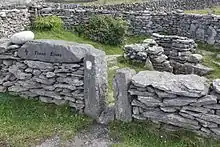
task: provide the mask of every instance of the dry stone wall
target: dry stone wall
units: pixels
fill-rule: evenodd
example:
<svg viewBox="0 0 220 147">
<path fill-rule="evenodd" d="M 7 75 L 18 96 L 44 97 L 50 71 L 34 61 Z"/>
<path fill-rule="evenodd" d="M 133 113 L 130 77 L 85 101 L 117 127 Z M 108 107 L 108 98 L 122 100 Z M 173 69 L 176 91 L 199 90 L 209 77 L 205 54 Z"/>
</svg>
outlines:
<svg viewBox="0 0 220 147">
<path fill-rule="evenodd" d="M 220 129 L 219 125 L 220 119 L 219 110 L 220 106 L 219 99 L 219 87 L 220 83 L 219 79 L 215 80 L 210 84 L 208 83 L 206 78 L 195 75 L 176 75 L 167 72 L 149 71 L 142 71 L 134 75 L 134 71 L 129 69 L 118 69 L 114 78 L 114 86 L 116 105 L 116 119 L 124 121 L 131 121 L 135 119 L 142 120 L 150 120 L 158 124 L 162 128 L 174 131 L 181 129 L 186 129 L 204 136 L 220 137 Z"/>
<path fill-rule="evenodd" d="M 0 91 L 27 98 L 38 99 L 46 103 L 54 103 L 58 105 L 67 104 L 72 108 L 78 112 L 85 113 L 93 118 L 98 118 L 101 114 L 105 107 L 105 103 L 107 76 L 106 71 L 107 69 L 105 59 L 105 53 L 96 49 L 90 45 L 81 44 L 57 40 L 35 40 L 20 44 L 11 43 L 16 41 L 14 34 L 10 40 L 4 39 L 0 40 L 0 64 L 1 62 L 0 69 L 1 72 L 0 77 Z M 23 34 L 24 39 L 27 35 Z M 21 39 L 22 35 L 20 35 Z"/>
<path fill-rule="evenodd" d="M 44 0 L 1 0 L 0 3 L 0 38 L 5 37 L 9 37 L 13 35 L 13 34 L 24 30 L 29 28 L 30 26 L 31 20 L 30 22 L 31 13 L 28 9 L 32 6 L 41 6 Z M 33 13 L 35 16 L 34 12 L 33 10 Z"/>
<path fill-rule="evenodd" d="M 217 46 L 220 46 L 220 41 L 219 43 L 220 38 L 220 34 L 219 30 L 220 26 L 219 27 L 220 20 L 220 16 L 218 15 L 205 15 L 193 14 L 173 13 L 162 13 L 158 15 L 152 15 L 152 23 L 151 27 L 153 32 L 161 32 L 175 35 L 179 35 L 191 38 L 204 43 L 213 44 Z"/>
<path fill-rule="evenodd" d="M 219 0 L 147 0 L 140 3 L 135 3 L 127 4 L 121 3 L 123 4 L 102 5 L 98 5 L 84 6 L 79 6 L 81 5 L 77 6 L 81 8 L 97 9 L 101 9 L 119 11 L 143 11 L 148 9 L 153 10 L 158 10 L 160 11 L 161 9 L 168 10 L 182 9 L 183 10 L 202 9 L 207 8 L 218 5 L 220 4 Z M 54 7 L 58 7 L 71 9 L 71 8 L 75 7 L 75 4 L 65 4 L 59 3 L 61 4 L 53 4 Z M 81 0 L 77 0 L 79 1 Z"/>
<path fill-rule="evenodd" d="M 71 29 L 78 25 L 82 23 L 86 23 L 89 17 L 95 15 L 110 15 L 116 17 L 121 17 L 128 22 L 129 26 L 129 35 L 148 35 L 154 33 L 164 33 L 172 35 L 178 35 L 188 37 L 205 43 L 212 44 L 217 45 L 215 46 L 220 46 L 220 27 L 219 29 L 220 18 L 219 16 L 211 15 L 182 14 L 182 11 L 166 12 L 161 11 L 159 12 L 146 10 L 144 11 L 125 11 L 121 10 L 119 11 L 115 10 L 99 9 L 81 8 L 79 7 L 71 9 L 61 8 L 57 8 L 47 7 L 49 8 L 38 9 L 38 15 L 45 16 L 51 15 L 56 15 L 62 18 L 63 21 L 66 28 Z"/>
<path fill-rule="evenodd" d="M 28 9 L 26 8 L 21 8 L 21 9 L 1 10 L 0 8 L 0 38 L 4 37 L 8 37 L 12 35 L 17 32 L 24 30 L 30 25 L 30 21 L 29 16 L 30 18 L 30 13 L 28 13 Z"/>
<path fill-rule="evenodd" d="M 201 64 L 201 62 L 203 58 L 203 56 L 199 54 L 196 54 L 196 51 L 197 45 L 194 40 L 184 37 L 169 35 L 162 35 L 154 33 L 153 32 L 152 38 L 154 39 L 148 39 L 144 40 L 141 44 L 135 44 L 127 45 L 123 48 L 124 52 L 124 57 L 136 61 L 145 63 L 146 67 L 152 70 L 172 72 L 176 74 L 196 74 L 202 76 L 206 75 L 212 71 L 214 70 Z"/>
</svg>

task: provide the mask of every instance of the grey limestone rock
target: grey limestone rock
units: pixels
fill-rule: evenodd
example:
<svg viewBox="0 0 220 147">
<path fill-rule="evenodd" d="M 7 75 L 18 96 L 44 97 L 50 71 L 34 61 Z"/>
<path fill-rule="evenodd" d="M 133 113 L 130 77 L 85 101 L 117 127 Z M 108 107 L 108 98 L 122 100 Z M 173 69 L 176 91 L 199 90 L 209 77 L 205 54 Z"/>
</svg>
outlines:
<svg viewBox="0 0 220 147">
<path fill-rule="evenodd" d="M 47 78 L 52 78 L 56 76 L 57 75 L 53 72 L 47 72 L 46 75 Z"/>
<path fill-rule="evenodd" d="M 113 80 L 114 95 L 116 103 L 115 102 L 116 114 L 116 119 L 124 121 L 131 121 L 132 119 L 132 110 L 130 102 L 131 102 L 131 98 L 127 91 L 128 91 L 129 86 L 131 81 L 132 76 L 135 74 L 135 71 L 127 68 L 123 68 L 125 69 L 121 69 L 117 70 Z"/>
<path fill-rule="evenodd" d="M 12 65 L 12 67 L 11 65 L 9 69 L 8 69 L 10 73 L 12 73 L 17 79 L 24 80 L 30 79 L 32 76 L 32 74 L 28 74 L 23 72 L 19 69 L 18 68 L 16 65 Z"/>
<path fill-rule="evenodd" d="M 219 94 L 220 94 L 220 79 L 215 79 L 214 81 L 213 79 L 212 85 L 214 90 Z"/>
<path fill-rule="evenodd" d="M 60 40 L 33 40 L 35 41 L 30 41 L 24 44 L 18 51 L 18 56 L 22 58 L 22 59 L 26 59 L 37 60 L 46 62 L 73 63 L 81 62 L 86 55 L 87 54 L 99 52 L 99 51 L 94 48 L 93 46 L 85 44 L 81 44 L 73 42 L 69 42 Z"/>
<path fill-rule="evenodd" d="M 60 95 L 55 92 L 51 91 L 47 91 L 42 89 L 31 89 L 30 92 L 37 94 L 37 95 L 49 97 L 60 100 L 63 99 Z"/>
<path fill-rule="evenodd" d="M 162 105 L 162 102 L 158 99 L 155 97 L 150 97 L 138 96 L 138 100 L 144 104 L 148 107 L 156 107 Z"/>
<path fill-rule="evenodd" d="M 163 106 L 184 106 L 188 105 L 192 103 L 194 103 L 198 100 L 194 98 L 181 97 L 177 97 L 179 98 L 168 99 L 164 99 L 163 102 Z"/>
<path fill-rule="evenodd" d="M 28 67 L 35 69 L 44 70 L 53 70 L 54 69 L 52 64 L 50 63 L 43 62 L 39 61 L 35 61 L 27 60 L 23 62 L 28 65 Z"/>
<path fill-rule="evenodd" d="M 202 55 L 198 54 L 191 54 L 188 58 L 187 60 L 190 62 L 195 63 L 200 63 L 202 61 L 203 57 Z"/>
<path fill-rule="evenodd" d="M 200 106 L 204 105 L 217 104 L 217 96 L 213 95 L 207 95 L 203 97 L 202 97 L 197 100 L 197 102 L 190 104 L 193 106 Z"/>
<path fill-rule="evenodd" d="M 146 97 L 151 96 L 155 96 L 155 93 L 153 93 L 145 91 L 140 91 L 137 89 L 129 89 L 129 91 L 128 91 L 130 94 L 131 95 L 146 96 Z"/>
<path fill-rule="evenodd" d="M 49 97 L 40 96 L 39 99 L 41 101 L 45 103 L 53 103 L 53 98 Z"/>
<path fill-rule="evenodd" d="M 45 77 L 43 75 L 38 77 L 33 77 L 33 79 L 32 77 L 33 81 L 43 84 L 47 85 L 51 85 L 55 83 L 55 79 L 49 79 Z"/>
<path fill-rule="evenodd" d="M 158 96 L 158 97 L 163 98 L 176 98 L 177 96 L 177 95 L 169 93 L 167 93 L 161 90 L 155 89 L 155 91 Z"/>
<path fill-rule="evenodd" d="M 97 119 L 100 115 L 103 110 L 104 110 L 106 103 L 105 104 L 107 92 L 107 63 L 105 59 L 105 53 L 102 51 L 97 51 L 86 55 L 84 59 L 84 66 L 85 68 L 83 72 L 84 72 L 84 91 L 85 103 L 85 107 L 84 112 L 89 116 L 95 119 Z"/>
<path fill-rule="evenodd" d="M 115 116 L 115 107 L 113 106 L 108 106 L 108 108 L 107 106 L 103 112 L 102 112 L 100 116 L 97 120 L 97 122 L 103 124 L 107 124 L 112 121 L 114 120 Z"/>
<path fill-rule="evenodd" d="M 180 116 L 181 115 L 173 114 L 168 114 L 167 117 L 167 122 L 165 123 L 171 124 L 175 126 L 176 126 L 188 129 L 196 129 L 196 130 L 200 128 L 199 123 L 197 121 L 185 118 Z"/>
<path fill-rule="evenodd" d="M 171 73 L 166 72 L 150 71 L 142 71 L 132 77 L 132 83 L 136 86 L 141 87 L 152 86 L 157 89 L 162 90 L 168 93 L 180 95 L 188 97 L 200 97 L 206 95 L 208 92 L 207 79 L 200 77 L 196 75 L 175 75 Z"/>
<path fill-rule="evenodd" d="M 21 31 L 23 32 L 15 33 L 15 34 L 11 36 L 10 41 L 11 42 L 15 44 L 23 44 L 34 39 L 34 33 L 30 31 Z"/>
<path fill-rule="evenodd" d="M 167 114 L 159 109 L 155 109 L 151 111 L 147 111 L 143 112 L 143 116 L 147 118 L 148 119 L 150 119 L 156 121 L 162 121 L 162 122 L 167 120 L 166 115 Z"/>
<path fill-rule="evenodd" d="M 212 133 L 213 132 L 218 136 L 220 136 L 220 128 L 211 128 Z"/>
<path fill-rule="evenodd" d="M 165 112 L 172 113 L 177 111 L 181 108 L 179 107 L 160 107 L 161 110 Z"/>
<path fill-rule="evenodd" d="M 206 114 L 210 112 L 211 112 L 211 110 L 207 108 L 199 107 L 188 106 L 184 106 L 184 108 L 183 106 L 181 110 L 185 110 L 194 112 L 199 113 Z"/>
<path fill-rule="evenodd" d="M 137 106 L 143 108 L 147 108 L 147 106 L 143 103 L 135 99 L 133 99 L 131 103 L 132 106 Z"/>
<path fill-rule="evenodd" d="M 197 121 L 201 123 L 203 127 L 210 128 L 217 128 L 218 126 L 218 124 L 207 121 L 201 120 L 203 119 L 195 118 Z"/>
<path fill-rule="evenodd" d="M 14 85 L 8 88 L 9 93 L 10 92 L 14 92 L 18 93 L 21 92 L 29 90 L 27 89 L 29 88 L 25 88 L 19 85 Z"/>
</svg>

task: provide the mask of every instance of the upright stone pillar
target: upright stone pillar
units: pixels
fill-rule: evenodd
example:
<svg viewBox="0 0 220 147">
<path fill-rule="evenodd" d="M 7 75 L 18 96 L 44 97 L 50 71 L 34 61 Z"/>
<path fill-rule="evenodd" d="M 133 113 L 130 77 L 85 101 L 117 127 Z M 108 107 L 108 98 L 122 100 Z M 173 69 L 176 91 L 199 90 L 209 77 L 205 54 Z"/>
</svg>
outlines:
<svg viewBox="0 0 220 147">
<path fill-rule="evenodd" d="M 84 82 L 85 110 L 85 114 L 95 119 L 97 119 L 100 115 L 103 110 L 104 112 L 105 106 L 105 101 L 107 94 L 107 64 L 105 58 L 105 53 L 102 51 L 98 51 L 90 54 L 87 54 L 84 60 L 85 67 L 84 74 Z"/>
<path fill-rule="evenodd" d="M 125 68 L 117 70 L 113 80 L 113 84 L 115 103 L 115 107 L 116 119 L 119 120 L 126 122 L 128 122 L 132 121 L 131 98 L 129 94 L 128 93 L 128 89 L 130 85 L 132 77 L 134 76 L 136 72 L 135 71 L 128 68 Z"/>
</svg>

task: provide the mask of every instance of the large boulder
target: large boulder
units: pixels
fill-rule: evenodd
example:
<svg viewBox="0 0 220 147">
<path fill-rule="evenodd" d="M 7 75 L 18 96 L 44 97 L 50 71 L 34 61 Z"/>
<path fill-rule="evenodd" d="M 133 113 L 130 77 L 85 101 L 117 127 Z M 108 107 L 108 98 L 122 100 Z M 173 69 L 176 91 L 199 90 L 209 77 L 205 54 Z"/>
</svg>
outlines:
<svg viewBox="0 0 220 147">
<path fill-rule="evenodd" d="M 31 31 L 22 31 L 24 32 L 20 32 L 15 34 L 10 38 L 10 42 L 14 44 L 23 44 L 34 39 L 34 33 Z"/>
<path fill-rule="evenodd" d="M 206 78 L 191 74 L 189 75 L 175 75 L 171 73 L 166 72 L 150 71 L 142 71 L 135 75 L 132 79 L 132 83 L 136 86 L 140 87 L 144 87 L 151 86 L 155 88 L 166 92 L 167 93 L 175 94 L 180 96 L 191 97 L 200 97 L 208 94 L 208 87 L 207 80 Z"/>
</svg>

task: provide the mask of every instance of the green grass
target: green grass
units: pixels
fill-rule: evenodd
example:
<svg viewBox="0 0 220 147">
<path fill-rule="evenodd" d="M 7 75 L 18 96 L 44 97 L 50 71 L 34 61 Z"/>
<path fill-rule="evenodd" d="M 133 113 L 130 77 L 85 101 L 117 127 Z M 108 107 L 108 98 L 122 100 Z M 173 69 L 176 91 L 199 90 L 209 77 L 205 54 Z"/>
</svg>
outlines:
<svg viewBox="0 0 220 147">
<path fill-rule="evenodd" d="M 72 32 L 62 30 L 59 30 L 55 31 L 51 31 L 45 32 L 35 31 L 35 38 L 38 39 L 47 39 L 62 40 L 71 41 L 81 43 L 90 44 L 94 46 L 96 48 L 105 51 L 106 54 L 109 55 L 118 54 L 122 54 L 122 46 L 116 46 L 106 45 L 96 42 L 94 42 L 88 39 L 84 38 L 72 33 Z M 136 42 L 140 42 L 139 41 L 144 39 L 148 37 L 145 36 L 132 36 L 134 37 L 130 37 L 126 38 L 126 42 L 124 43 L 128 44 Z"/>
<path fill-rule="evenodd" d="M 118 144 L 113 145 L 113 147 L 219 147 L 220 145 L 220 141 L 218 141 L 211 139 L 206 139 L 202 137 L 197 136 L 193 133 L 185 131 L 171 132 L 166 132 L 168 131 L 158 129 L 157 126 L 152 124 L 153 123 L 149 123 L 138 121 L 132 123 L 114 122 L 110 125 L 111 135 L 115 138 L 120 140 L 120 143 Z"/>
<path fill-rule="evenodd" d="M 81 115 L 74 114 L 67 106 L 58 106 L 51 104 L 47 104 L 32 100 L 27 100 L 23 98 L 7 95 L 9 94 L 0 94 L 0 140 L 0 144 L 8 144 L 16 147 L 33 146 L 39 143 L 44 140 L 48 137 L 55 135 L 59 135 L 63 141 L 71 137 L 78 131 L 87 127 L 91 120 Z"/>
<path fill-rule="evenodd" d="M 189 10 L 185 11 L 185 13 L 190 14 L 208 14 L 210 10 L 211 10 L 213 14 L 218 15 L 220 15 L 220 6 L 215 6 L 217 7 L 213 7 L 209 9 L 195 10 Z"/>
<path fill-rule="evenodd" d="M 220 59 L 217 59 L 216 56 L 218 54 L 220 54 L 220 49 L 217 48 L 212 45 L 210 45 L 202 43 L 199 42 L 198 45 L 198 53 L 202 54 L 203 56 L 203 60 L 202 64 L 206 66 L 210 67 L 214 69 L 215 70 L 206 76 L 206 77 L 212 80 L 213 79 L 215 79 L 220 78 L 220 66 L 215 64 L 215 63 L 212 62 L 219 62 L 220 64 Z"/>
</svg>

